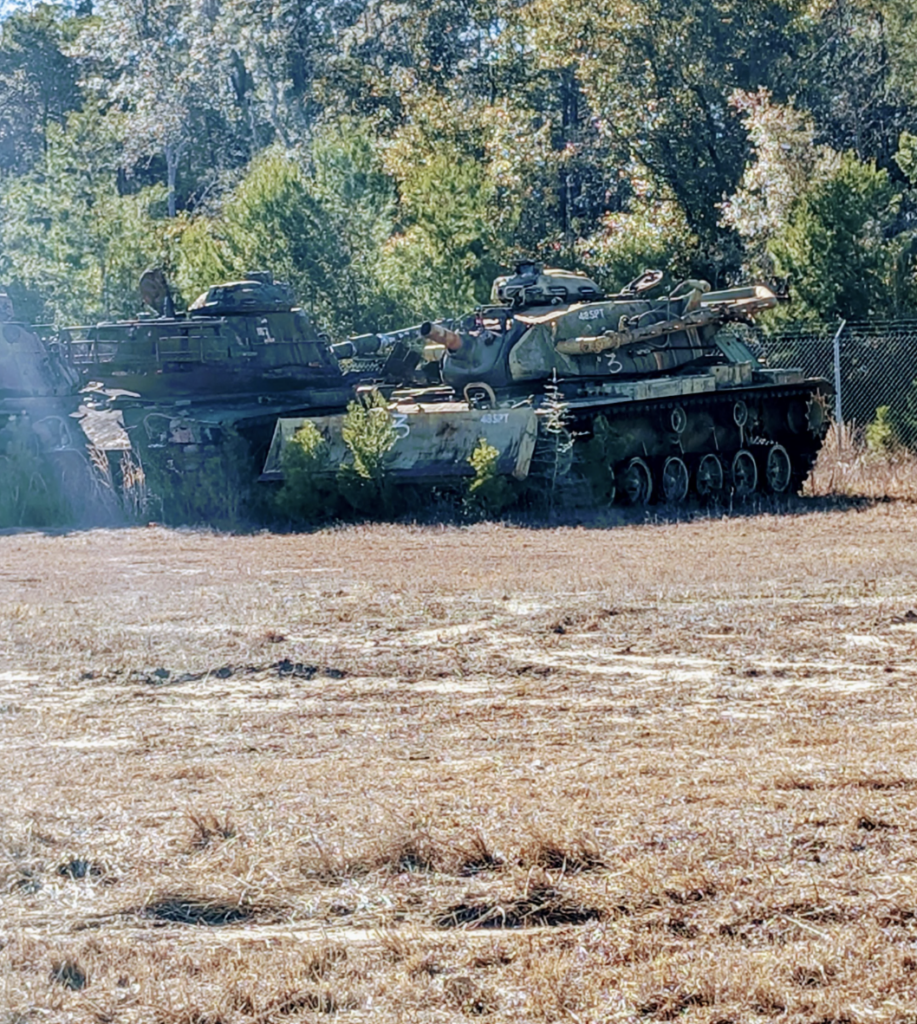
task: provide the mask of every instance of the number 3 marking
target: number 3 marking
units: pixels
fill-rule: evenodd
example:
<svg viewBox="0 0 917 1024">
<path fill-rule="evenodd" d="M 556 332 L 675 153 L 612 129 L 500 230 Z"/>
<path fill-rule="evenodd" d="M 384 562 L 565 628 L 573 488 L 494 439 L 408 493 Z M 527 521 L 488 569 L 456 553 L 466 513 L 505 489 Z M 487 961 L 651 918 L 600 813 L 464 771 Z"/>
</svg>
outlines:
<svg viewBox="0 0 917 1024">
<path fill-rule="evenodd" d="M 397 438 L 404 439 L 409 436 L 411 428 L 407 421 L 407 414 L 403 413 L 393 412 L 392 414 L 393 428 Z"/>
</svg>

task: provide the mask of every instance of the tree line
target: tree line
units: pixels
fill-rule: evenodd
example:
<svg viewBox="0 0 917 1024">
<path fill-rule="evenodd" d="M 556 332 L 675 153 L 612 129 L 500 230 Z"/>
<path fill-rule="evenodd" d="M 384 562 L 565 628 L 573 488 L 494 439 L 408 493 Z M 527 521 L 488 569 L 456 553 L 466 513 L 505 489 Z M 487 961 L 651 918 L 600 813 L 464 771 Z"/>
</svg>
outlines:
<svg viewBox="0 0 917 1024">
<path fill-rule="evenodd" d="M 794 319 L 890 317 L 917 313 L 917 10 L 909 0 L 73 0 L 13 6 L 0 23 L 0 277 L 24 320 L 72 323 L 136 314 L 138 276 L 147 265 L 161 264 L 185 303 L 217 281 L 263 267 L 291 282 L 303 302 L 334 335 L 404 326 L 426 317 L 459 314 L 486 298 L 492 276 L 524 257 L 584 270 L 610 290 L 652 266 L 676 278 L 703 276 L 718 287 L 751 278 L 789 285 L 790 300 L 778 315 Z"/>
</svg>

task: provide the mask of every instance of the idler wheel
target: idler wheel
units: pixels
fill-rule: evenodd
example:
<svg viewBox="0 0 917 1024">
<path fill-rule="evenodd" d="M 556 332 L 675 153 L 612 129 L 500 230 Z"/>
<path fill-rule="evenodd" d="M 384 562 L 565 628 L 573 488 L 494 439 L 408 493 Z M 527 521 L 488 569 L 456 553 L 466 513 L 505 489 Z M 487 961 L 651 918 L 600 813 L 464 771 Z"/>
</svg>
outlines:
<svg viewBox="0 0 917 1024">
<path fill-rule="evenodd" d="M 725 484 L 725 468 L 719 456 L 709 453 L 701 458 L 696 472 L 695 483 L 697 493 L 703 498 L 711 498 L 723 491 Z"/>
<path fill-rule="evenodd" d="M 648 504 L 652 495 L 652 474 L 648 465 L 642 458 L 636 457 L 631 459 L 624 469 L 617 477 L 616 482 L 618 492 L 626 504 L 633 506 L 639 506 Z"/>
<path fill-rule="evenodd" d="M 775 494 L 782 494 L 788 490 L 792 481 L 793 471 L 791 460 L 787 451 L 781 444 L 775 444 L 768 449 L 765 461 L 765 477 L 768 489 Z"/>
<path fill-rule="evenodd" d="M 683 459 L 677 456 L 670 456 L 664 462 L 661 477 L 661 487 L 663 498 L 666 503 L 681 503 L 687 497 L 690 481 L 688 468 Z"/>
<path fill-rule="evenodd" d="M 744 498 L 754 493 L 758 482 L 758 471 L 756 462 L 752 453 L 746 449 L 740 449 L 733 457 L 731 465 L 731 476 L 734 493 L 737 497 Z"/>
</svg>

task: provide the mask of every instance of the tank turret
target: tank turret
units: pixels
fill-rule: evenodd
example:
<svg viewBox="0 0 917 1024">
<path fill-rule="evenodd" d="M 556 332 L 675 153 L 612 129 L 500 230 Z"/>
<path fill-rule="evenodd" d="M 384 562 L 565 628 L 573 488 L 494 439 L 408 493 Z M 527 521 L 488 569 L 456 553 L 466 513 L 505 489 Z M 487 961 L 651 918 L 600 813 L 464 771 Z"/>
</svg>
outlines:
<svg viewBox="0 0 917 1024">
<path fill-rule="evenodd" d="M 170 314 L 171 294 L 160 270 L 146 270 L 141 280 L 141 294 L 146 304 L 161 314 L 61 329 L 56 338 L 83 381 L 135 392 L 140 399 L 185 399 L 208 402 L 249 397 L 262 400 L 267 396 L 293 392 L 302 392 L 302 404 L 337 405 L 342 400 L 343 374 L 329 349 L 327 337 L 317 329 L 309 315 L 296 302 L 289 284 L 275 282 L 269 271 L 249 272 L 244 279 L 214 285 L 190 305 L 186 314 Z"/>
<path fill-rule="evenodd" d="M 285 283 L 275 283 L 271 271 L 255 271 L 247 274 L 244 280 L 228 282 L 211 287 L 187 307 L 190 316 L 225 316 L 292 312 L 296 306 L 295 297 L 291 287 Z"/>
<path fill-rule="evenodd" d="M 685 366 L 733 361 L 735 349 L 724 350 L 716 344 L 716 335 L 729 321 L 747 321 L 755 314 L 776 304 L 775 294 L 761 285 L 713 293 L 705 281 L 687 280 L 663 297 L 652 299 L 644 294 L 658 287 L 662 274 L 648 271 L 617 294 L 588 301 L 569 301 L 570 293 L 599 292 L 596 286 L 582 275 L 536 269 L 497 280 L 493 292 L 511 301 L 484 308 L 466 322 L 443 354 L 443 379 L 458 390 L 471 383 L 484 382 L 497 390 L 525 386 L 556 376 L 569 380 L 603 378 L 628 379 L 674 373 Z"/>
</svg>

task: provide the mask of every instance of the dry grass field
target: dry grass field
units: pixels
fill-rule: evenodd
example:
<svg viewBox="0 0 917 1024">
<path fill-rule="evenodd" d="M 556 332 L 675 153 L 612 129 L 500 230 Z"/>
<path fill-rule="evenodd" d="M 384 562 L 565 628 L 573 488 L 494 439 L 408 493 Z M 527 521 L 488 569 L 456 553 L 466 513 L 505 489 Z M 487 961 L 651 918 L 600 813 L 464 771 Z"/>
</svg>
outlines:
<svg viewBox="0 0 917 1024">
<path fill-rule="evenodd" d="M 581 528 L 355 526 L 296 536 L 232 536 L 160 529 L 0 535 L 0 1014 L 2 1023 L 235 1024 L 299 1021 L 492 1021 L 917 1022 L 917 508 L 897 503 L 832 510 L 810 502 L 795 513 Z"/>
</svg>

